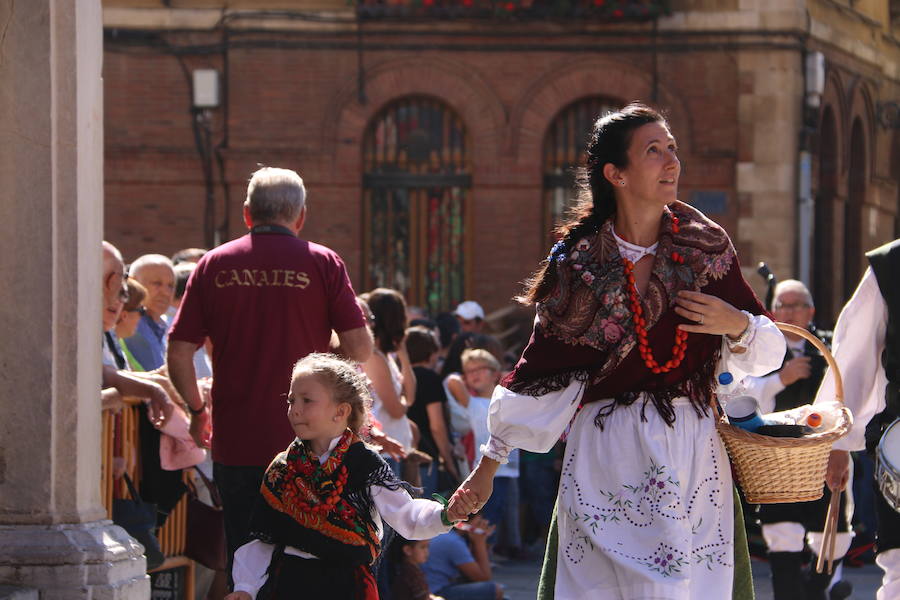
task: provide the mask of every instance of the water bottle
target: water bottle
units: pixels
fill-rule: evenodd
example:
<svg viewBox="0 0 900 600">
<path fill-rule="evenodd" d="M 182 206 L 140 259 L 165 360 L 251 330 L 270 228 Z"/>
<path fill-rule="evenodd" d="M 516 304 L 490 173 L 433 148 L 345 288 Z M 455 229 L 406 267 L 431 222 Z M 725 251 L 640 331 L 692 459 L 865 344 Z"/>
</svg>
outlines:
<svg viewBox="0 0 900 600">
<path fill-rule="evenodd" d="M 733 376 L 730 372 L 723 372 L 718 377 L 717 397 L 723 408 L 731 424 L 752 432 L 756 431 L 764 422 L 761 416 L 757 400 L 746 393 L 743 387 L 739 382 L 735 382 Z"/>
</svg>

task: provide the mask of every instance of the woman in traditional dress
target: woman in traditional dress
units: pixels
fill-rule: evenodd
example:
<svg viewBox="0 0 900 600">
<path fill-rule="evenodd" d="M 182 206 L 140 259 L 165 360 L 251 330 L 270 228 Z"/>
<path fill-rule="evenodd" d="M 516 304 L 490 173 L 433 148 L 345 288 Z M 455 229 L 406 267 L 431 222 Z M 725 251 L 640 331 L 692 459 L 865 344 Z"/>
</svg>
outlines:
<svg viewBox="0 0 900 600">
<path fill-rule="evenodd" d="M 785 346 L 781 335 L 742 276 L 735 251 L 726 233 L 701 213 L 676 199 L 680 168 L 675 141 L 664 118 L 650 107 L 633 104 L 597 120 L 589 146 L 584 191 L 572 221 L 561 228 L 562 237 L 531 282 L 524 299 L 538 305 L 533 335 L 518 364 L 494 391 L 489 418 L 491 437 L 483 449 L 485 457 L 462 487 L 475 492 L 481 506 L 491 494 L 493 474 L 512 448 L 547 452 L 570 425 L 557 502 L 557 522 L 547 552 L 540 597 L 584 599 L 724 600 L 732 597 L 736 551 L 732 479 L 727 455 L 716 431 L 712 405 L 716 374 L 729 370 L 738 381 L 748 374 L 764 374 L 780 366 Z"/>
</svg>

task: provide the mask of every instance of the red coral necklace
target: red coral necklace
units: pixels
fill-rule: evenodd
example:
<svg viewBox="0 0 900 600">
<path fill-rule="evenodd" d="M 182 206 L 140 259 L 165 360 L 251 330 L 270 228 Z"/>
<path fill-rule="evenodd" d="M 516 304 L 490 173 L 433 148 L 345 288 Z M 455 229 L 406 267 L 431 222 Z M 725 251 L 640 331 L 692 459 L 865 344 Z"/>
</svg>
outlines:
<svg viewBox="0 0 900 600">
<path fill-rule="evenodd" d="M 643 311 L 636 287 L 634 272 L 634 263 L 627 259 L 623 258 L 624 266 L 624 271 L 628 285 L 632 318 L 638 339 L 639 351 L 647 368 L 656 374 L 668 372 L 678 367 L 684 359 L 687 347 L 688 332 L 676 328 L 675 343 L 672 349 L 672 356 L 664 365 L 660 365 L 654 357 L 647 340 L 646 322 L 642 315 Z M 672 215 L 672 233 L 678 233 L 679 226 L 677 217 Z M 673 262 L 683 263 L 684 259 L 678 253 L 673 251 L 672 256 Z"/>
</svg>

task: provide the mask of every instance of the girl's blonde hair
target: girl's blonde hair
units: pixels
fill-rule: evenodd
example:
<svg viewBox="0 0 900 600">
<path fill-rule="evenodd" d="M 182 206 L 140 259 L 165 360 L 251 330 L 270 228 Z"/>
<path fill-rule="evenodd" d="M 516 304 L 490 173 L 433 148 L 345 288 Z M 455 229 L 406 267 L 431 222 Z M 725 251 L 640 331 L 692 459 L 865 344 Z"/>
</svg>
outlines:
<svg viewBox="0 0 900 600">
<path fill-rule="evenodd" d="M 500 364 L 496 357 L 490 352 L 484 349 L 478 349 L 468 349 L 464 351 L 461 356 L 461 362 L 464 368 L 467 363 L 476 362 L 476 361 L 487 365 L 496 371 L 500 371 Z"/>
<path fill-rule="evenodd" d="M 372 404 L 372 400 L 365 380 L 354 364 L 350 363 L 336 355 L 328 353 L 312 353 L 301 359 L 294 365 L 292 373 L 292 382 L 299 376 L 307 374 L 314 376 L 331 391 L 334 402 L 350 404 L 351 412 L 348 422 L 349 429 L 359 434 L 368 423 L 368 415 Z"/>
</svg>

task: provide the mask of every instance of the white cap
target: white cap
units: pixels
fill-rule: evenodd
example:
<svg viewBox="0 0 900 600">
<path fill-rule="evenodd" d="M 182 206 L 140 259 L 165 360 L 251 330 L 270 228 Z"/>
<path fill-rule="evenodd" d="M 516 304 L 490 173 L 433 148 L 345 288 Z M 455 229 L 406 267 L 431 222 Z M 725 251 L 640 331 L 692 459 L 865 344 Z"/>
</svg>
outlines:
<svg viewBox="0 0 900 600">
<path fill-rule="evenodd" d="M 456 315 L 467 321 L 477 319 L 483 320 L 485 316 L 484 310 L 482 308 L 477 302 L 469 300 L 463 302 L 458 305 L 454 313 Z"/>
</svg>

